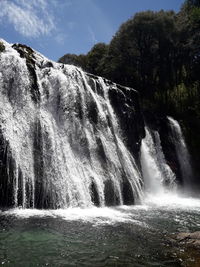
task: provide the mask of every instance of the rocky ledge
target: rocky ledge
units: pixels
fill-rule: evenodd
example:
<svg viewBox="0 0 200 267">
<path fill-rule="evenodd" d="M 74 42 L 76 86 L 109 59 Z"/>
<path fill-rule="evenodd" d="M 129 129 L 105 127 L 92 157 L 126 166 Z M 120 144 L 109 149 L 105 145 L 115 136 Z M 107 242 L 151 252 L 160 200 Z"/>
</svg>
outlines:
<svg viewBox="0 0 200 267">
<path fill-rule="evenodd" d="M 200 249 L 200 231 L 195 231 L 197 232 L 189 233 L 179 233 L 175 238 L 179 243 L 181 245 L 194 248 L 199 249 Z M 200 251 L 199 252 L 200 254 Z"/>
<path fill-rule="evenodd" d="M 173 250 L 173 254 L 177 256 L 182 264 L 179 266 L 193 267 L 199 267 L 200 265 L 200 231 L 189 233 L 191 232 L 182 232 L 174 235 L 171 239 Z"/>
</svg>

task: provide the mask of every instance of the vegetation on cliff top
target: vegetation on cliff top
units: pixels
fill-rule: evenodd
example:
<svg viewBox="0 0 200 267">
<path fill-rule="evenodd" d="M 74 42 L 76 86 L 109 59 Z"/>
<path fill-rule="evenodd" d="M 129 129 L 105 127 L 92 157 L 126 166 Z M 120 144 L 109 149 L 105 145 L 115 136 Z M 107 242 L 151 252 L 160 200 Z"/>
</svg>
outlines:
<svg viewBox="0 0 200 267">
<path fill-rule="evenodd" d="M 3 43 L 1 41 L 0 44 L 0 52 L 3 52 L 5 49 L 5 47 Z"/>
</svg>

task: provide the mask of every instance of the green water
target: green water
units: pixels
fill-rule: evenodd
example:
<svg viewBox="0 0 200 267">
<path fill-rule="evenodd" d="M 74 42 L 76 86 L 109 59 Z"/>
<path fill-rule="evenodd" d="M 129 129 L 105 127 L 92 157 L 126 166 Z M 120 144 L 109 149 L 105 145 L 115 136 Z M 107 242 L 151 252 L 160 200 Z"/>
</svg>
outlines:
<svg viewBox="0 0 200 267">
<path fill-rule="evenodd" d="M 169 243 L 169 237 L 174 233 L 185 231 L 195 231 L 200 229 L 200 201 L 196 200 L 188 200 L 187 203 L 176 202 L 170 203 L 160 203 L 154 202 L 143 206 L 108 208 L 74 209 L 52 211 L 20 210 L 5 211 L 0 213 L 0 264 L 7 266 L 21 266 L 25 267 L 32 266 L 135 266 L 183 266 L 179 257 Z"/>
</svg>

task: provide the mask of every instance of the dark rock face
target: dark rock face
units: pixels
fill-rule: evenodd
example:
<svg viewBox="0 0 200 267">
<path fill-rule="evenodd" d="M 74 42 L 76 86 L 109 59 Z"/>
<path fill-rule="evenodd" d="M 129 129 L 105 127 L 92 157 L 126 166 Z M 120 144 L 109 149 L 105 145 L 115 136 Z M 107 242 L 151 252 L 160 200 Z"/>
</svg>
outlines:
<svg viewBox="0 0 200 267">
<path fill-rule="evenodd" d="M 143 117 L 141 111 L 139 101 L 139 97 L 138 92 L 132 89 L 124 87 L 118 85 L 118 90 L 115 90 L 111 84 L 111 89 L 109 92 L 109 97 L 111 101 L 113 107 L 119 119 L 121 129 L 122 129 L 125 141 L 128 147 L 132 154 L 136 157 L 139 163 L 139 154 L 141 139 L 145 137 Z"/>
<path fill-rule="evenodd" d="M 15 161 L 11 154 L 10 147 L 8 141 L 6 141 L 2 134 L 2 132 L 0 129 L 0 206 L 3 207 L 10 207 L 14 205 L 14 198 L 13 194 L 14 190 L 14 182 L 15 184 L 14 177 Z"/>
<path fill-rule="evenodd" d="M 26 64 L 30 75 L 31 81 L 31 90 L 32 98 L 35 103 L 39 103 L 40 99 L 40 93 L 38 87 L 37 80 L 37 76 L 35 70 L 35 62 L 34 51 L 29 47 L 25 45 L 18 44 L 14 44 L 12 47 L 16 50 L 17 50 L 21 57 L 26 59 Z"/>
<path fill-rule="evenodd" d="M 98 194 L 97 187 L 94 181 L 91 183 L 91 199 L 94 205 L 99 206 L 100 206 L 99 195 Z"/>
<path fill-rule="evenodd" d="M 128 180 L 127 178 L 126 180 L 126 176 L 125 176 L 122 183 L 122 193 L 124 197 L 124 204 L 126 205 L 130 205 L 135 204 L 134 201 L 134 197 L 133 193 L 131 189 L 131 186 Z"/>
<path fill-rule="evenodd" d="M 104 81 L 109 87 L 109 98 L 116 114 L 118 119 L 124 140 L 130 152 L 133 154 L 139 164 L 139 155 L 141 140 L 145 137 L 144 124 L 143 116 L 140 104 L 139 95 L 137 91 L 131 88 L 126 87 L 116 84 L 115 84 L 108 80 L 104 79 Z M 103 91 L 99 83 L 93 83 L 96 78 L 97 81 L 98 77 L 92 74 L 87 74 L 88 76 L 94 79 L 90 81 L 91 86 L 99 95 L 103 95 Z M 96 111 L 95 106 L 91 110 L 91 118 L 95 124 L 96 121 Z"/>
<path fill-rule="evenodd" d="M 195 155 L 191 152 L 191 146 L 192 140 L 188 140 L 187 131 L 189 126 L 186 127 L 184 121 L 177 119 L 178 123 L 179 122 L 187 149 L 190 168 L 191 170 L 190 174 L 187 172 L 183 173 L 183 167 L 180 162 L 182 156 L 183 159 L 182 162 L 186 167 L 185 161 L 185 157 L 178 152 L 176 146 L 177 137 L 175 137 L 169 120 L 166 114 L 154 114 L 149 111 L 144 113 L 145 124 L 151 129 L 159 132 L 163 152 L 167 163 L 176 176 L 176 182 L 180 189 L 184 188 L 185 184 L 185 180 L 186 176 L 188 177 L 189 187 L 185 188 L 191 195 L 199 197 L 200 185 L 200 178 L 199 174 L 198 169 L 195 165 L 196 161 Z M 181 143 L 180 139 L 178 143 Z"/>
<path fill-rule="evenodd" d="M 112 181 L 111 180 L 107 180 L 105 183 L 104 193 L 105 195 L 105 200 L 106 206 L 115 206 L 120 204 L 119 200 L 119 196 L 116 195 L 114 186 Z"/>
<path fill-rule="evenodd" d="M 162 118 L 160 121 L 159 134 L 160 132 L 162 147 L 163 147 L 163 151 L 165 155 L 167 162 L 170 167 L 175 174 L 178 182 L 179 181 L 181 185 L 183 181 L 181 174 L 179 161 L 178 160 L 174 142 L 173 143 L 172 135 L 169 123 L 167 119 L 168 118 Z"/>
<path fill-rule="evenodd" d="M 175 173 L 177 181 L 180 185 L 183 183 L 179 163 L 174 142 L 172 138 L 172 135 L 170 127 L 169 122 L 166 116 L 159 116 L 155 114 L 151 114 L 150 112 L 144 114 L 145 120 L 145 122 L 149 127 L 151 129 L 159 132 L 162 147 L 166 162 L 170 167 L 173 172 Z"/>
</svg>

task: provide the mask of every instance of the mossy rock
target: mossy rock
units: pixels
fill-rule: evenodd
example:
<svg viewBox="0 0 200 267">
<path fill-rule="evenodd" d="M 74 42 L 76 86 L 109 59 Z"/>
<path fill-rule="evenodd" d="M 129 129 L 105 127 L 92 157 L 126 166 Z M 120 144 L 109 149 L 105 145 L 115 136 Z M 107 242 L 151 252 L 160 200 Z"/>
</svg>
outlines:
<svg viewBox="0 0 200 267">
<path fill-rule="evenodd" d="M 5 49 L 5 47 L 3 43 L 1 41 L 0 44 L 0 52 L 3 52 Z"/>
<path fill-rule="evenodd" d="M 31 92 L 33 101 L 37 104 L 40 100 L 40 94 L 37 81 L 37 76 L 35 70 L 35 60 L 34 53 L 33 49 L 25 45 L 19 44 L 13 44 L 12 46 L 19 54 L 21 58 L 25 58 L 26 59 L 26 63 L 30 76 Z"/>
<path fill-rule="evenodd" d="M 17 50 L 20 55 L 22 58 L 26 58 L 26 60 L 28 64 L 32 64 L 34 67 L 35 63 L 34 56 L 34 51 L 32 50 L 33 49 L 25 45 L 19 44 L 13 44 L 12 47 L 16 50 Z"/>
</svg>

